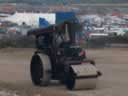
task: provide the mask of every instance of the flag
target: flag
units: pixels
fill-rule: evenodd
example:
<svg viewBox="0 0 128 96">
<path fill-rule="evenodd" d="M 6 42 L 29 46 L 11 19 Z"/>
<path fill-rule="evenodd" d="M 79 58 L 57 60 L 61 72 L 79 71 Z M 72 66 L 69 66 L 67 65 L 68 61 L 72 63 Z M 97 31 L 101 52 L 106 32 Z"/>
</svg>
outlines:
<svg viewBox="0 0 128 96">
<path fill-rule="evenodd" d="M 47 20 L 43 18 L 39 18 L 39 27 L 40 27 L 44 28 L 49 26 L 50 25 L 48 21 Z"/>
</svg>

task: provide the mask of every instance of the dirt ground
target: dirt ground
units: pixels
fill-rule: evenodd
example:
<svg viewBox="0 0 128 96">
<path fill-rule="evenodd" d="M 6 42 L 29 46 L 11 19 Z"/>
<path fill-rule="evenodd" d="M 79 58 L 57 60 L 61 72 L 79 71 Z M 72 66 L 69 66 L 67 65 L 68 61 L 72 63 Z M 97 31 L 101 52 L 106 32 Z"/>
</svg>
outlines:
<svg viewBox="0 0 128 96">
<path fill-rule="evenodd" d="M 87 52 L 88 56 L 96 61 L 98 69 L 100 69 L 101 70 L 103 74 L 99 79 L 98 85 L 96 89 L 94 90 L 88 90 L 78 91 L 70 92 L 76 96 L 127 96 L 128 82 L 128 75 L 127 77 L 128 71 L 128 49 L 126 48 L 112 48 L 110 49 L 102 49 L 88 50 Z"/>
<path fill-rule="evenodd" d="M 0 49 L 0 90 L 10 90 L 15 92 L 21 96 L 127 96 L 128 82 L 128 75 L 127 77 L 128 71 L 128 49 L 126 48 L 119 48 L 99 49 L 89 49 L 87 50 L 87 54 L 88 58 L 94 59 L 96 61 L 97 65 L 98 68 L 102 71 L 103 75 L 103 76 L 99 78 L 99 80 L 97 88 L 95 90 L 91 90 L 71 91 L 67 91 L 65 87 L 57 83 L 53 83 L 49 85 L 51 86 L 45 87 L 35 87 L 31 82 L 29 68 L 30 60 L 32 55 L 34 51 L 34 49 L 18 49 L 8 48 L 6 49 Z"/>
</svg>

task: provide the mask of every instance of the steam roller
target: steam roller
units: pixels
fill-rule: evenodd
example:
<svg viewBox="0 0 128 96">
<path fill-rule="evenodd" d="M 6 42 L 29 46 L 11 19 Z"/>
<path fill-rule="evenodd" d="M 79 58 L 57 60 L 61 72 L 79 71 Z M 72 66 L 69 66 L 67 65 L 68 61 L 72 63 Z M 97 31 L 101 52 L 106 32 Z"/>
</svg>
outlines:
<svg viewBox="0 0 128 96">
<path fill-rule="evenodd" d="M 50 84 L 51 80 L 56 80 L 60 81 L 60 83 L 65 85 L 67 89 L 71 90 L 88 89 L 92 89 L 96 88 L 98 77 L 101 76 L 101 72 L 97 69 L 94 61 L 93 60 L 89 60 L 86 56 L 86 54 L 85 50 L 81 48 L 77 43 L 76 45 L 75 34 L 76 32 L 81 31 L 81 27 L 79 23 L 77 23 L 73 20 L 69 20 L 71 21 L 62 22 L 64 23 L 57 25 L 52 25 L 46 28 L 41 28 L 33 29 L 28 31 L 28 35 L 32 35 L 35 36 L 36 41 L 36 45 L 37 49 L 33 55 L 32 58 L 31 62 L 30 67 L 31 78 L 33 83 L 34 84 L 38 86 L 47 86 Z"/>
</svg>

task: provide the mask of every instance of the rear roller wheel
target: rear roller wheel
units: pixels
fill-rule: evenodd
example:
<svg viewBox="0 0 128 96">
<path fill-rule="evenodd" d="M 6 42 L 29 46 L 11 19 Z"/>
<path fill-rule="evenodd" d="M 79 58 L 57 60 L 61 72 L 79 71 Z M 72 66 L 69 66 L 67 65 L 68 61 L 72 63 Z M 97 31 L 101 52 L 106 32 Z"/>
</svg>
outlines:
<svg viewBox="0 0 128 96">
<path fill-rule="evenodd" d="M 51 73 L 50 74 L 51 67 L 49 59 L 47 55 L 41 54 L 35 54 L 32 58 L 30 68 L 31 78 L 34 85 L 39 86 L 47 86 L 48 85 L 50 81 Z"/>
</svg>

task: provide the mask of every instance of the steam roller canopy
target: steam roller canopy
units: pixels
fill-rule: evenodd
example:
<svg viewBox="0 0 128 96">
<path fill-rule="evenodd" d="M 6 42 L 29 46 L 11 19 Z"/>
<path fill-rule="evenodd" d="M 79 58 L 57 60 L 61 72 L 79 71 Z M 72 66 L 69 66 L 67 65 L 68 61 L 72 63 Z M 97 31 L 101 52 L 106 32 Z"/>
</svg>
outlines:
<svg viewBox="0 0 128 96">
<path fill-rule="evenodd" d="M 71 70 L 69 78 L 68 76 L 67 84 L 67 88 L 71 90 L 74 89 L 74 90 L 85 89 L 92 89 L 96 88 L 96 87 L 98 76 L 97 70 L 95 66 L 91 64 L 82 64 L 78 65 L 71 65 Z"/>
</svg>

